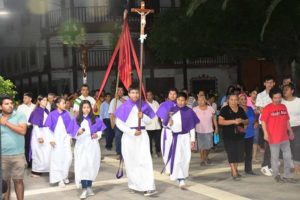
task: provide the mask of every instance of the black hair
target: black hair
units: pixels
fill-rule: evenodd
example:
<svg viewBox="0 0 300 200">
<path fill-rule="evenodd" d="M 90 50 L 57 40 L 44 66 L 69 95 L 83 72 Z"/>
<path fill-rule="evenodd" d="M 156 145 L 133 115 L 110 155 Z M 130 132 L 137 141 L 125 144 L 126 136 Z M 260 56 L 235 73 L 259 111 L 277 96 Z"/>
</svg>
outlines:
<svg viewBox="0 0 300 200">
<path fill-rule="evenodd" d="M 138 90 L 139 92 L 139 85 L 136 83 L 132 83 L 128 89 L 129 94 L 132 90 Z"/>
<path fill-rule="evenodd" d="M 57 104 L 59 104 L 62 100 L 66 100 L 61 96 L 60 96 L 56 98 L 54 102 L 55 106 L 55 108 L 57 108 Z"/>
<path fill-rule="evenodd" d="M 175 88 L 171 88 L 168 90 L 168 94 L 172 91 L 176 92 L 176 94 L 178 94 L 178 90 Z"/>
<path fill-rule="evenodd" d="M 93 112 L 93 110 L 91 104 L 88 100 L 83 100 L 80 104 L 79 113 L 77 117 L 76 116 L 76 121 L 78 125 L 79 126 L 80 126 L 83 120 L 83 113 L 82 109 L 84 104 L 88 104 L 90 108 L 91 109 L 89 114 L 87 115 L 90 117 L 92 124 L 95 124 L 96 118 L 96 117 Z"/>
<path fill-rule="evenodd" d="M 32 99 L 33 98 L 33 94 L 31 92 L 27 92 L 22 95 L 25 96 L 26 96 Z"/>
<path fill-rule="evenodd" d="M 89 89 L 89 86 L 87 84 L 83 84 L 81 87 L 81 90 L 84 86 L 85 87 Z"/>
<path fill-rule="evenodd" d="M 13 98 L 10 96 L 6 94 L 4 94 L 0 96 L 0 105 L 3 105 L 4 100 L 9 100 L 13 101 Z"/>
<path fill-rule="evenodd" d="M 240 89 L 242 88 L 233 88 L 235 89 L 231 92 L 234 93 L 240 94 L 242 90 Z"/>
<path fill-rule="evenodd" d="M 229 86 L 228 87 L 226 92 L 226 96 L 231 94 L 235 88 L 235 86 L 231 85 Z"/>
<path fill-rule="evenodd" d="M 215 98 L 217 97 L 213 94 L 208 94 L 208 99 Z"/>
<path fill-rule="evenodd" d="M 40 107 L 40 101 L 44 99 L 45 97 L 47 100 L 47 96 L 41 95 L 40 95 L 37 97 L 36 108 Z"/>
<path fill-rule="evenodd" d="M 206 96 L 206 92 L 203 90 L 198 90 L 197 95 L 201 92 L 205 93 L 204 94 L 204 96 Z"/>
<path fill-rule="evenodd" d="M 107 96 L 111 96 L 111 93 L 107 93 L 109 92 L 105 93 L 104 97 L 105 96 L 106 97 Z"/>
<path fill-rule="evenodd" d="M 186 101 L 188 97 L 187 97 L 186 93 L 182 92 L 179 92 L 177 96 L 177 98 L 183 97 L 183 99 L 184 97 Z"/>
<path fill-rule="evenodd" d="M 285 84 L 283 88 L 286 88 L 287 87 L 291 89 L 291 90 L 295 90 L 295 85 L 292 83 L 290 83 L 286 85 Z"/>
<path fill-rule="evenodd" d="M 48 93 L 48 96 L 56 96 L 56 94 L 54 93 Z"/>
<path fill-rule="evenodd" d="M 292 76 L 288 75 L 283 76 L 283 79 L 281 80 L 290 79 L 291 79 L 292 83 L 293 81 Z"/>
<path fill-rule="evenodd" d="M 264 82 L 272 80 L 275 81 L 275 78 L 274 77 L 270 75 L 266 75 L 263 80 L 264 80 Z"/>
<path fill-rule="evenodd" d="M 277 87 L 273 87 L 270 91 L 269 95 L 272 100 L 274 98 L 272 97 L 276 94 L 281 94 L 282 96 L 282 90 L 281 89 Z"/>
</svg>

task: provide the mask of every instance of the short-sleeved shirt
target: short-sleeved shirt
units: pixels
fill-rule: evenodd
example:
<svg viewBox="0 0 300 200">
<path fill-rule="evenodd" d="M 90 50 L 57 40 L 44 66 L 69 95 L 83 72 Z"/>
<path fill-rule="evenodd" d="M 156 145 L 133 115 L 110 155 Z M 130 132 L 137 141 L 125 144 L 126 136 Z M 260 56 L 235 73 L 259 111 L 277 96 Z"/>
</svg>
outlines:
<svg viewBox="0 0 300 200">
<path fill-rule="evenodd" d="M 287 125 L 288 120 L 289 122 L 289 115 L 286 106 L 282 104 L 274 105 L 276 104 L 271 103 L 266 106 L 263 111 L 261 117 L 261 121 L 263 121 L 266 123 L 266 127 L 268 132 L 269 141 L 267 141 L 271 144 L 278 144 L 282 142 L 290 140 L 289 139 Z"/>
<path fill-rule="evenodd" d="M 201 122 L 196 125 L 196 132 L 199 133 L 204 134 L 211 133 L 214 131 L 213 126 L 213 117 L 215 116 L 215 112 L 213 108 L 210 106 L 206 106 L 208 107 L 204 110 L 201 110 L 198 105 L 197 107 L 194 107 L 193 110 L 196 114 L 200 121 Z"/>
<path fill-rule="evenodd" d="M 264 108 L 264 107 L 272 102 L 272 100 L 269 95 L 266 91 L 265 89 L 264 91 L 258 94 L 257 97 L 255 105 L 257 107 Z M 259 122 L 261 123 L 260 119 Z"/>
<path fill-rule="evenodd" d="M 282 104 L 284 104 L 287 108 L 290 119 L 290 123 L 291 127 L 293 127 L 300 126 L 300 98 L 296 97 L 294 100 L 290 101 L 282 100 Z"/>
<path fill-rule="evenodd" d="M 92 97 L 91 96 L 85 97 L 81 95 L 81 96 L 76 99 L 73 104 L 73 111 L 75 112 L 79 112 L 80 105 L 83 100 L 88 100 L 91 104 L 92 108 L 94 108 L 94 106 L 96 103 L 95 99 Z"/>
<path fill-rule="evenodd" d="M 236 112 L 234 112 L 228 105 L 226 106 L 225 106 L 221 109 L 220 114 L 219 116 L 223 117 L 226 120 L 234 120 L 238 118 L 240 118 L 244 120 L 248 119 L 247 118 L 245 111 L 240 107 L 238 107 L 238 111 Z M 244 139 L 244 135 L 246 134 L 236 133 L 236 125 L 229 125 L 227 126 L 223 126 L 222 129 L 222 134 L 224 139 L 239 140 Z"/>
<path fill-rule="evenodd" d="M 113 114 L 116 110 L 116 109 L 120 107 L 123 103 L 122 101 L 118 99 L 117 102 L 117 106 L 115 106 L 116 100 L 117 99 L 113 98 L 110 103 L 109 109 L 108 113 L 111 114 Z M 128 100 L 128 97 L 126 96 L 121 97 L 126 100 Z"/>
<path fill-rule="evenodd" d="M 250 138 L 254 136 L 254 124 L 256 120 L 256 116 L 254 110 L 249 106 L 248 105 L 246 114 L 248 119 L 248 124 L 246 130 L 245 138 Z"/>
<path fill-rule="evenodd" d="M 1 130 L 2 150 L 1 148 L 2 154 L 3 155 L 8 156 L 24 154 L 25 142 L 24 136 L 17 133 L 13 131 L 6 126 L 0 125 Z M 26 115 L 21 112 L 13 111 L 12 115 L 8 118 L 8 122 L 15 125 L 24 124 L 28 123 L 27 122 Z"/>
</svg>

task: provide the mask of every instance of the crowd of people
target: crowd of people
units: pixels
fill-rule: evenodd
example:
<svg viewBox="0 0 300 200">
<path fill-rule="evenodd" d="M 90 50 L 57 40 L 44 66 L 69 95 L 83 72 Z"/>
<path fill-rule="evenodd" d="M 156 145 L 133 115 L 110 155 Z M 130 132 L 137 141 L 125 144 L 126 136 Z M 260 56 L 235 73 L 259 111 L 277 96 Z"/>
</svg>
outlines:
<svg viewBox="0 0 300 200">
<path fill-rule="evenodd" d="M 105 150 L 110 151 L 115 151 L 120 163 L 124 162 L 130 192 L 143 192 L 145 196 L 151 196 L 157 193 L 155 185 L 152 160 L 153 156 L 161 158 L 165 166 L 163 171 L 184 190 L 186 186 L 185 180 L 189 174 L 189 169 L 192 152 L 199 152 L 199 166 L 209 166 L 212 162 L 208 155 L 219 141 L 215 139 L 221 135 L 231 172 L 232 179 L 239 182 L 243 176 L 238 170 L 238 164 L 244 163 L 244 171 L 246 175 L 253 176 L 259 175 L 252 170 L 252 163 L 259 163 L 258 152 L 264 152 L 262 163 L 261 173 L 266 176 L 273 176 L 276 182 L 285 183 L 296 183 L 291 170 L 300 175 L 300 100 L 295 94 L 295 87 L 290 77 L 286 77 L 277 88 L 274 77 L 266 76 L 263 83 L 265 88 L 261 93 L 257 88 L 247 91 L 240 85 L 229 86 L 227 91 L 217 104 L 215 95 L 201 90 L 194 97 L 184 88 L 179 93 L 175 87 L 169 90 L 166 98 L 158 100 L 152 91 L 147 91 L 144 101 L 140 100 L 139 88 L 134 84 L 129 88 L 127 97 L 123 87 L 118 87 L 114 95 L 104 92 L 97 98 L 99 91 L 94 91 L 94 97 L 89 96 L 89 85 L 82 85 L 79 94 L 57 96 L 51 92 L 47 96 L 39 95 L 33 104 L 33 96 L 30 92 L 23 95 L 23 103 L 18 106 L 14 106 L 14 99 L 5 95 L 1 96 L 0 104 L 2 111 L 0 122 L 2 146 L 2 168 L 4 184 L 8 188 L 3 199 L 10 200 L 10 183 L 13 179 L 17 200 L 24 200 L 24 185 L 23 180 L 26 167 L 31 169 L 31 177 L 35 178 L 49 172 L 49 183 L 63 187 L 70 182 L 69 177 L 69 172 L 74 156 L 75 185 L 82 190 L 80 200 L 95 195 L 92 189 L 92 185 L 99 172 L 101 160 L 101 152 L 99 140 L 103 136 L 105 140 Z M 283 161 L 283 174 L 279 169 L 280 157 Z"/>
</svg>

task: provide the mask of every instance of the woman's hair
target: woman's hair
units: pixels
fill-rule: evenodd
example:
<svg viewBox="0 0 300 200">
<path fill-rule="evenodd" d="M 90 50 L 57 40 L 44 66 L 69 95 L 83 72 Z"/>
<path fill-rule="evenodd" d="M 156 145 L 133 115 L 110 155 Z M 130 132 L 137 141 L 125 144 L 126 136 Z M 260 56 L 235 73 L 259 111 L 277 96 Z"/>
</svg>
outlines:
<svg viewBox="0 0 300 200">
<path fill-rule="evenodd" d="M 80 126 L 83 120 L 83 113 L 82 108 L 83 110 L 83 105 L 88 104 L 90 108 L 91 109 L 89 114 L 88 115 L 91 120 L 92 124 L 95 124 L 96 118 L 96 117 L 93 112 L 93 110 L 91 104 L 88 100 L 83 100 L 80 105 L 79 112 L 79 113 L 76 119 L 77 124 Z"/>
<path fill-rule="evenodd" d="M 64 97 L 60 96 L 56 98 L 54 102 L 55 106 L 56 109 L 57 107 L 57 103 L 58 105 L 61 101 L 65 100 Z"/>
<path fill-rule="evenodd" d="M 40 95 L 37 97 L 36 108 L 40 107 L 40 101 L 42 101 L 45 97 L 47 100 L 47 96 L 41 95 Z"/>
</svg>

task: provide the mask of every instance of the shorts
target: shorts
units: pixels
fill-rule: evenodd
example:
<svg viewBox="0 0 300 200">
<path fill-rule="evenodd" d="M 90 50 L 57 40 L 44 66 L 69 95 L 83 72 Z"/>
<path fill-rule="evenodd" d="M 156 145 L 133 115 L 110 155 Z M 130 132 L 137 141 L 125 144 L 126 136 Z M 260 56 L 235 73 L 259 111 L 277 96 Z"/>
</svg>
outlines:
<svg viewBox="0 0 300 200">
<path fill-rule="evenodd" d="M 213 146 L 213 133 L 204 133 L 206 134 L 201 133 L 197 133 L 197 137 L 198 149 L 203 150 L 208 150 L 212 148 Z"/>
<path fill-rule="evenodd" d="M 2 167 L 3 179 L 6 180 L 11 179 L 15 180 L 18 179 L 22 179 L 24 178 L 25 170 L 27 166 L 27 161 L 26 163 L 25 155 L 21 154 L 22 155 L 3 156 L 2 157 Z"/>
<path fill-rule="evenodd" d="M 259 128 L 255 128 L 254 131 L 254 135 L 253 144 L 259 144 L 259 133 L 260 129 Z"/>
</svg>

